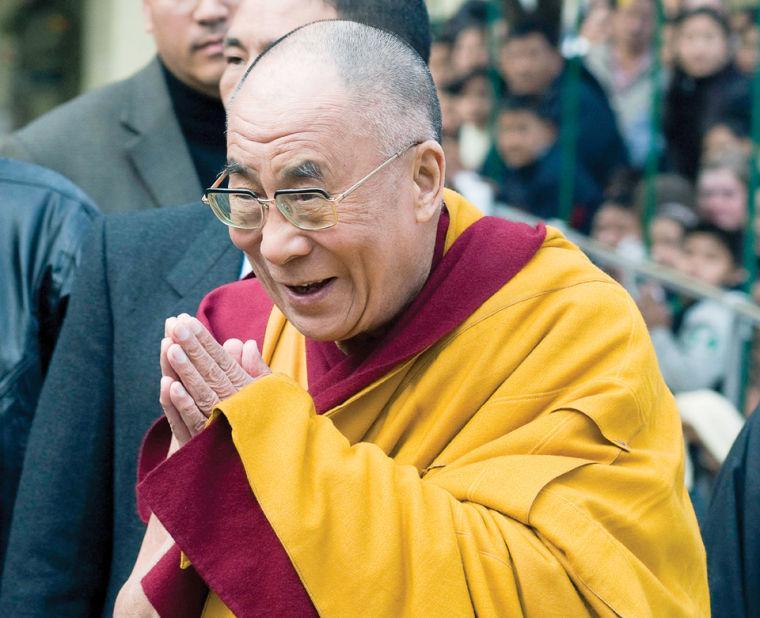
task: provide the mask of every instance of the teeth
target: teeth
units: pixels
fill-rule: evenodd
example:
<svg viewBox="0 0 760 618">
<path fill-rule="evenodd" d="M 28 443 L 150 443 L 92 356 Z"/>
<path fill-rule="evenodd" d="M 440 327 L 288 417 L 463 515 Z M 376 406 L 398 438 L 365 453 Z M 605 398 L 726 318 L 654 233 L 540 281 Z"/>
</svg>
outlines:
<svg viewBox="0 0 760 618">
<path fill-rule="evenodd" d="M 324 280 L 312 282 L 305 284 L 289 286 L 291 287 L 300 293 L 304 293 L 308 292 L 312 290 L 316 287 L 320 286 L 324 283 Z"/>
</svg>

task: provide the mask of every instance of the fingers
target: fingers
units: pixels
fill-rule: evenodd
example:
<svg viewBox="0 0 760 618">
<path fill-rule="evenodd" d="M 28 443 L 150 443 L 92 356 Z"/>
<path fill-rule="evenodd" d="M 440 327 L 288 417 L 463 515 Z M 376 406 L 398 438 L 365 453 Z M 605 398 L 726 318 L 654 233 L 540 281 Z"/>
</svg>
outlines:
<svg viewBox="0 0 760 618">
<path fill-rule="evenodd" d="M 224 346 L 220 345 L 200 322 L 185 313 L 177 317 L 167 319 L 165 323 L 165 337 L 161 345 L 161 366 L 163 378 L 161 384 L 161 404 L 179 443 L 183 444 L 204 427 L 207 418 L 220 400 L 231 396 L 256 377 L 272 373 L 262 358 L 255 341 L 251 340 L 245 342 L 235 339 L 225 342 Z"/>
<path fill-rule="evenodd" d="M 257 344 L 255 340 L 248 340 L 243 344 L 241 364 L 244 371 L 251 376 L 257 377 L 271 373 L 270 369 L 263 360 L 259 352 Z"/>
<path fill-rule="evenodd" d="M 228 339 L 223 345 L 224 350 L 228 353 L 237 364 L 242 366 L 242 360 L 243 342 L 238 339 Z"/>
<path fill-rule="evenodd" d="M 204 429 L 207 420 L 207 416 L 203 412 L 197 405 L 193 397 L 188 393 L 180 382 L 173 381 L 169 389 L 171 403 L 177 411 L 185 428 L 191 437 L 196 435 Z"/>
<path fill-rule="evenodd" d="M 167 355 L 169 346 L 173 343 L 171 339 L 167 337 L 164 337 L 161 342 L 160 363 L 162 376 L 170 377 L 175 380 L 178 378 L 169 361 Z"/>
<path fill-rule="evenodd" d="M 184 445 L 192 437 L 181 415 L 172 402 L 170 392 L 171 386 L 175 381 L 167 375 L 161 378 L 160 387 L 160 393 L 159 400 L 174 436 L 180 445 Z"/>
<path fill-rule="evenodd" d="M 162 373 L 162 376 L 167 376 L 174 379 L 178 379 L 167 358 L 166 353 L 172 342 L 171 338 L 171 334 L 177 321 L 177 317 L 171 317 L 165 320 L 164 338 L 162 339 L 161 346 L 160 364 Z"/>
<path fill-rule="evenodd" d="M 236 384 L 241 382 L 241 377 L 234 374 L 235 382 L 232 381 L 225 370 L 208 352 L 189 327 L 189 320 L 180 320 L 174 327 L 172 335 L 173 341 L 180 345 L 192 364 L 211 390 L 221 399 L 231 396 L 241 387 Z M 223 356 L 227 367 L 237 366 L 227 353 L 214 341 L 215 346 L 218 350 L 216 356 Z M 242 374 L 242 370 L 238 367 L 236 372 Z M 205 331 L 209 338 L 214 339 Z M 186 383 L 187 388 L 191 386 Z M 202 328 L 199 322 L 198 326 Z"/>
<path fill-rule="evenodd" d="M 196 406 L 207 416 L 211 413 L 215 404 L 219 401 L 219 397 L 196 368 L 185 353 L 180 345 L 172 344 L 169 348 L 167 356 L 172 367 L 178 376 L 184 391 L 194 400 Z"/>
<path fill-rule="evenodd" d="M 189 318 L 183 322 L 193 333 L 199 344 L 220 368 L 225 374 L 230 383 L 235 387 L 235 392 L 251 381 L 251 377 L 244 372 L 240 363 L 236 362 L 235 358 L 226 351 L 224 347 L 219 344 L 202 324 L 196 318 Z M 224 395 L 220 394 L 221 397 L 229 396 L 230 393 Z"/>
<path fill-rule="evenodd" d="M 271 373 L 272 372 L 259 353 L 257 344 L 255 340 L 249 340 L 244 343 L 238 339 L 229 339 L 222 346 L 230 355 L 242 368 L 246 375 L 257 377 Z"/>
</svg>

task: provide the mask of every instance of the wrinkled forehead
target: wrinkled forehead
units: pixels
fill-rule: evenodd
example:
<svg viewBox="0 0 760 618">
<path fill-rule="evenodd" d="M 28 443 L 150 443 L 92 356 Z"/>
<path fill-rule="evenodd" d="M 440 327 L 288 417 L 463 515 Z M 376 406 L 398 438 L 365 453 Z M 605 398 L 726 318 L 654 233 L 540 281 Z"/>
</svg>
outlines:
<svg viewBox="0 0 760 618">
<path fill-rule="evenodd" d="M 253 69 L 228 106 L 228 133 L 241 129 L 280 130 L 285 127 L 296 127 L 313 123 L 324 125 L 341 118 L 347 121 L 353 116 L 347 90 L 334 67 L 324 62 L 292 62 L 289 57 L 281 58 L 277 57 L 270 61 L 265 60 Z"/>
<path fill-rule="evenodd" d="M 295 44 L 288 38 L 261 54 L 248 69 L 238 86 L 235 98 L 240 98 L 244 95 L 253 100 L 277 100 L 282 96 L 287 102 L 299 97 L 306 98 L 328 92 L 344 89 L 345 79 L 340 76 L 335 61 L 326 50 L 302 44 L 297 37 Z"/>
</svg>

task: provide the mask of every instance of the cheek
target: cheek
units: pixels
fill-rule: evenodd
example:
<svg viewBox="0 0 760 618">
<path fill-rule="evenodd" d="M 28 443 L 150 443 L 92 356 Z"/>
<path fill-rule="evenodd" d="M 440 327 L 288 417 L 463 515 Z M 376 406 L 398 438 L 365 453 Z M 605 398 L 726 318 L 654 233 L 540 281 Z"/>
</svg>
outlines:
<svg viewBox="0 0 760 618">
<path fill-rule="evenodd" d="M 725 211 L 733 217 L 734 219 L 739 220 L 743 218 L 744 209 L 744 205 L 743 201 L 739 198 L 735 198 L 726 204 Z"/>
<path fill-rule="evenodd" d="M 241 230 L 230 227 L 229 230 L 230 241 L 239 249 L 250 256 L 255 256 L 259 254 L 259 249 L 261 237 L 260 232 L 256 232 L 245 230 Z"/>
</svg>

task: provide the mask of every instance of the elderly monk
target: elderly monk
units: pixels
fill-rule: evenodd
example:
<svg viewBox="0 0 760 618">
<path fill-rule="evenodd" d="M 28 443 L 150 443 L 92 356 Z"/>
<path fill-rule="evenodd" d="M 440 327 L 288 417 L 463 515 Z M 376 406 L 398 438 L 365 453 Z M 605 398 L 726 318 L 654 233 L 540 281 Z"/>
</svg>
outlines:
<svg viewBox="0 0 760 618">
<path fill-rule="evenodd" d="M 157 423 L 146 438 L 141 455 L 139 501 L 149 526 L 134 571 L 120 594 L 117 615 L 208 616 L 290 615 L 363 616 L 556 615 L 691 616 L 709 613 L 704 551 L 683 482 L 682 438 L 677 410 L 661 376 L 643 321 L 625 291 L 554 230 L 484 217 L 461 197 L 443 189 L 445 161 L 439 144 L 440 114 L 434 87 L 425 63 L 393 35 L 348 21 L 309 24 L 285 37 L 258 58 L 243 77 L 228 108 L 228 165 L 205 198 L 253 265 L 255 277 L 214 290 L 199 307 L 199 321 L 184 315 L 168 321 L 162 352 L 161 401 L 169 423 Z"/>
</svg>

